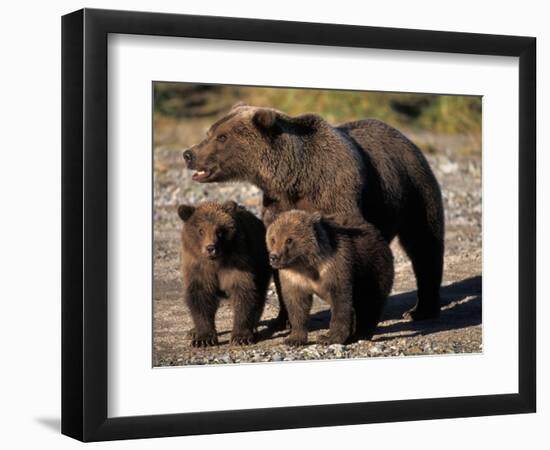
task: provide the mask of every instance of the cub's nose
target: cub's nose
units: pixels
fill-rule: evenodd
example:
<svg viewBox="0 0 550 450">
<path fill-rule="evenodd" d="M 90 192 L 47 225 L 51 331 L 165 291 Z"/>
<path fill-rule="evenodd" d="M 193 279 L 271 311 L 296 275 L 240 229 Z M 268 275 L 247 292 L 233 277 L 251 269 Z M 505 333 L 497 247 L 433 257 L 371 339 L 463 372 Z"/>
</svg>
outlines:
<svg viewBox="0 0 550 450">
<path fill-rule="evenodd" d="M 216 249 L 215 245 L 211 244 L 210 244 L 206 246 L 206 250 L 208 254 L 208 255 L 213 256 L 217 255 L 216 254 Z"/>
<path fill-rule="evenodd" d="M 278 262 L 279 260 L 279 255 L 278 255 L 274 253 L 270 253 L 269 258 L 270 265 Z"/>
<path fill-rule="evenodd" d="M 187 164 L 191 164 L 193 161 L 194 157 L 193 152 L 189 149 L 188 149 L 183 152 L 183 158 Z"/>
</svg>

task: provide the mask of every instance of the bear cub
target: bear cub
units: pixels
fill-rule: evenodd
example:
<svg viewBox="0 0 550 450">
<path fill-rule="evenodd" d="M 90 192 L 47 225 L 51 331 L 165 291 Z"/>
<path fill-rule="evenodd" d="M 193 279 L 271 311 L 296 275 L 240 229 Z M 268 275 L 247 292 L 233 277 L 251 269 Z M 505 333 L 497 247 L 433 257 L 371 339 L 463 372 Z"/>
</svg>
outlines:
<svg viewBox="0 0 550 450">
<path fill-rule="evenodd" d="M 262 221 L 244 208 L 231 201 L 221 204 L 208 201 L 197 206 L 183 205 L 178 206 L 178 214 L 184 223 L 181 235 L 182 241 L 182 270 L 185 301 L 192 317 L 194 328 L 190 333 L 193 347 L 204 347 L 218 344 L 215 322 L 215 316 L 221 299 L 228 298 L 232 301 L 233 315 L 233 324 L 230 343 L 242 345 L 251 344 L 255 339 L 254 332 L 264 308 L 267 289 L 272 271 L 270 267 L 265 242 L 265 227 Z"/>
<path fill-rule="evenodd" d="M 313 293 L 330 303 L 331 313 L 329 332 L 318 341 L 325 344 L 343 344 L 353 339 L 367 339 L 371 337 L 380 319 L 385 301 L 392 288 L 394 274 L 392 254 L 387 242 L 373 225 L 363 221 L 351 224 L 342 221 L 338 223 L 336 217 L 323 217 L 318 213 L 310 213 L 300 210 L 291 210 L 280 215 L 268 228 L 266 237 L 271 267 L 279 270 L 285 303 L 289 316 L 291 331 L 285 342 L 289 345 L 302 345 L 307 343 L 307 328 Z"/>
</svg>

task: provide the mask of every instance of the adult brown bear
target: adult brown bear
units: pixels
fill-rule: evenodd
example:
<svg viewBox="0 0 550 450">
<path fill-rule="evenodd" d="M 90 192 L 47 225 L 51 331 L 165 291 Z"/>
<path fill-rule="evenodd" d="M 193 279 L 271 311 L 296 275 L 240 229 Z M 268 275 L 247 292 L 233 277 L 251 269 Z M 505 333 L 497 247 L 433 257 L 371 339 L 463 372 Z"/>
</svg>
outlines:
<svg viewBox="0 0 550 450">
<path fill-rule="evenodd" d="M 438 183 L 427 161 L 419 149 L 399 131 L 378 120 L 368 119 L 333 126 L 315 113 L 293 117 L 274 109 L 238 104 L 224 117 L 212 125 L 203 141 L 182 153 L 189 169 L 195 170 L 193 180 L 201 182 L 249 181 L 263 190 L 263 221 L 268 226 L 280 212 L 296 208 L 328 215 L 336 214 L 350 219 L 363 218 L 377 227 L 388 242 L 397 235 L 411 260 L 417 281 L 418 299 L 416 306 L 405 314 L 411 319 L 418 320 L 436 317 L 440 310 L 439 290 L 442 278 L 444 246 L 444 217 L 441 193 Z M 276 329 L 287 324 L 287 314 L 281 302 L 279 316 L 271 325 Z M 275 273 L 278 294 L 280 290 L 278 278 Z"/>
</svg>

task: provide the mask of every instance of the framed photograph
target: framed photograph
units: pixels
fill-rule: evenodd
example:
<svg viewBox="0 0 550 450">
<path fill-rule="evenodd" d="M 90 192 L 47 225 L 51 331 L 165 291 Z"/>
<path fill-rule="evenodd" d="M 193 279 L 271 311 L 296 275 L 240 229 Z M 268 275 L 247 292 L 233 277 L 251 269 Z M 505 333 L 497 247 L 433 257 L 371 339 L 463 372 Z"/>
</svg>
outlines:
<svg viewBox="0 0 550 450">
<path fill-rule="evenodd" d="M 93 441 L 536 412 L 536 249 L 535 234 L 536 38 L 309 23 L 84 9 L 62 17 L 62 433 L 83 441 Z"/>
</svg>

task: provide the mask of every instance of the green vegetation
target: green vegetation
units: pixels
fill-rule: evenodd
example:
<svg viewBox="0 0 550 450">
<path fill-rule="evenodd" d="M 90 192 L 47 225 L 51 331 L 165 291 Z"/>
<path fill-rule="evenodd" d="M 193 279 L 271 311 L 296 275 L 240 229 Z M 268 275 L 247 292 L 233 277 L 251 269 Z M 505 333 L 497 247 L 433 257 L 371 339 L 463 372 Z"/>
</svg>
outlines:
<svg viewBox="0 0 550 450">
<path fill-rule="evenodd" d="M 373 92 L 307 89 L 272 88 L 172 83 L 154 83 L 154 105 L 156 119 L 167 119 L 216 118 L 225 113 L 235 102 L 242 101 L 252 105 L 273 107 L 294 115 L 310 112 L 320 113 L 333 124 L 369 117 L 378 118 L 398 128 L 410 130 L 416 133 L 427 133 L 445 135 L 461 135 L 468 139 L 474 152 L 478 152 L 481 144 L 481 96 L 466 96 Z"/>
</svg>

